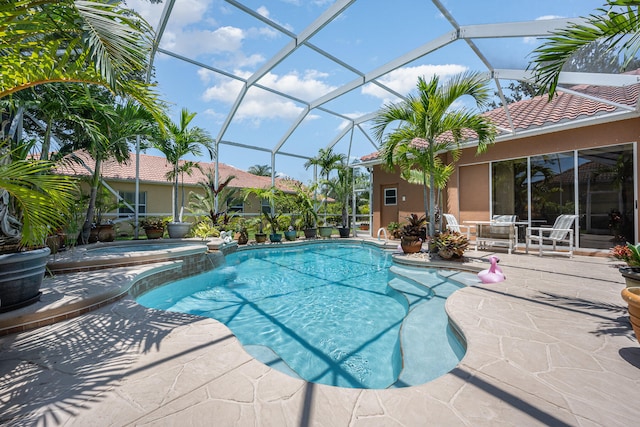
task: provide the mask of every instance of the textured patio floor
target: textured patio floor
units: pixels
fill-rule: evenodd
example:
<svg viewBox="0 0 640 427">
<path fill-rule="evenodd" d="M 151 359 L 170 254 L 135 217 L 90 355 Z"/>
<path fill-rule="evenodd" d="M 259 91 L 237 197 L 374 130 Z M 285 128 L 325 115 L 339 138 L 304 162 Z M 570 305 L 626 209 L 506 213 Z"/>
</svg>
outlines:
<svg viewBox="0 0 640 427">
<path fill-rule="evenodd" d="M 0 423 L 13 426 L 32 425 L 124 426 L 128 425 L 277 426 L 548 426 L 640 426 L 638 398 L 640 387 L 640 347 L 630 328 L 620 292 L 625 283 L 609 259 L 598 257 L 553 258 L 519 254 L 499 254 L 507 280 L 498 284 L 470 286 L 455 293 L 446 301 L 449 314 L 465 335 L 469 350 L 460 364 L 451 372 L 423 386 L 385 390 L 345 389 L 303 382 L 274 370 L 251 358 L 225 326 L 211 319 L 145 309 L 128 297 L 78 317 L 35 330 L 0 337 Z M 66 286 L 74 291 L 73 300 L 123 286 L 137 271 L 132 267 L 93 276 L 83 273 L 47 279 L 47 286 L 62 295 Z M 473 265 L 485 262 L 490 253 L 470 251 Z"/>
</svg>

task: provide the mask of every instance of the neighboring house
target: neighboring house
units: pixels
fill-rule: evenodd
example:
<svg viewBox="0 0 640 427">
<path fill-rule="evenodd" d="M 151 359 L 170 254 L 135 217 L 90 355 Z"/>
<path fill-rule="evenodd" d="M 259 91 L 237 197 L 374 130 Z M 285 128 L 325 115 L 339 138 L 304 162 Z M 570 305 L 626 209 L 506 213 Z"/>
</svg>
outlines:
<svg viewBox="0 0 640 427">
<path fill-rule="evenodd" d="M 166 177 L 173 167 L 164 157 L 140 154 L 139 169 L 139 217 L 167 217 L 172 214 L 173 198 L 173 181 L 169 182 Z M 132 153 L 127 164 L 119 164 L 114 161 L 102 162 L 102 181 L 133 207 L 135 199 L 136 166 L 135 153 Z M 272 182 L 270 177 L 258 176 L 219 162 L 219 183 L 231 175 L 236 177 L 230 182 L 229 187 L 238 189 L 249 188 L 270 188 Z M 182 197 L 184 193 L 185 218 L 191 215 L 188 209 L 190 192 L 204 193 L 198 186 L 198 182 L 207 180 L 205 173 L 214 171 L 215 163 L 197 162 L 204 173 L 194 167 L 190 176 L 186 173 L 180 176 L 180 182 L 178 206 L 183 206 Z M 251 196 L 245 203 L 241 195 L 229 206 L 219 206 L 220 211 L 228 210 L 249 216 L 256 215 L 263 210 L 268 208 L 268 204 Z M 82 158 L 87 167 L 77 163 L 69 162 L 58 168 L 59 173 L 88 179 L 92 174 L 95 163 L 86 153 L 77 152 L 78 157 Z M 130 221 L 133 216 L 133 210 L 122 206 L 116 211 L 111 212 L 105 217 L 125 222 Z M 293 191 L 293 181 L 277 178 L 275 182 L 277 187 L 285 191 Z M 88 185 L 82 184 L 83 194 L 89 194 Z"/>
<path fill-rule="evenodd" d="M 638 222 L 637 203 L 639 188 L 637 175 L 638 159 L 637 148 L 640 132 L 638 105 L 639 83 L 628 87 L 574 86 L 567 92 L 560 92 L 550 103 L 546 95 L 509 104 L 510 118 L 502 107 L 485 113 L 499 128 L 499 136 L 483 155 L 476 155 L 476 146 L 473 141 L 463 144 L 464 149 L 455 171 L 442 195 L 441 211 L 455 215 L 459 222 L 490 219 L 494 215 L 517 215 L 522 224 L 519 228 L 521 242 L 527 225 L 551 225 L 560 213 L 579 214 L 577 244 L 583 248 L 605 249 L 626 241 L 638 242 Z M 403 181 L 397 171 L 387 171 L 382 166 L 377 152 L 362 158 L 362 165 L 372 170 L 372 215 L 374 232 L 394 221 L 403 222 L 409 213 L 424 211 L 423 188 Z"/>
</svg>

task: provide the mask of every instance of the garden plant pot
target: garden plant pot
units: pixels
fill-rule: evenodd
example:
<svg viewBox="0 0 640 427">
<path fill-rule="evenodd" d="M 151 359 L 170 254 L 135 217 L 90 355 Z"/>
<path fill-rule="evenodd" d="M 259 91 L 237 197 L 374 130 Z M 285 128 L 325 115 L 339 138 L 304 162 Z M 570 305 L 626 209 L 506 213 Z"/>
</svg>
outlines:
<svg viewBox="0 0 640 427">
<path fill-rule="evenodd" d="M 265 243 L 267 238 L 267 235 L 264 233 L 256 233 L 255 236 L 256 242 L 259 243 Z"/>
<path fill-rule="evenodd" d="M 168 232 L 170 238 L 184 238 L 189 232 L 191 227 L 191 223 L 187 222 L 170 222 L 167 226 Z"/>
<path fill-rule="evenodd" d="M 315 228 L 305 228 L 303 231 L 306 239 L 315 239 L 317 235 L 317 229 Z"/>
<path fill-rule="evenodd" d="M 163 237 L 164 233 L 164 228 L 145 228 L 145 233 L 147 237 L 147 239 L 158 239 Z"/>
<path fill-rule="evenodd" d="M 631 324 L 635 334 L 637 340 L 640 344 L 640 287 L 627 287 L 622 290 L 621 294 L 623 299 L 627 302 L 629 315 Z"/>
<path fill-rule="evenodd" d="M 322 227 L 318 227 L 318 233 L 320 237 L 325 238 L 330 238 L 333 230 L 333 227 L 325 226 L 320 226 Z"/>
<path fill-rule="evenodd" d="M 626 285 L 628 287 L 636 287 L 640 286 L 640 268 L 636 267 L 620 267 L 619 270 L 622 275 L 625 279 Z"/>
<path fill-rule="evenodd" d="M 94 226 L 91 230 L 89 238 L 89 243 L 102 242 L 113 242 L 115 239 L 115 228 L 113 224 L 101 224 Z"/>
<path fill-rule="evenodd" d="M 41 294 L 40 289 L 44 275 L 48 257 L 50 253 L 50 249 L 46 247 L 41 249 L 0 255 L 0 312 L 5 312 L 20 308 L 33 303 L 39 300 Z"/>
<path fill-rule="evenodd" d="M 281 242 L 282 238 L 282 234 L 280 233 L 273 233 L 269 235 L 269 238 L 272 243 L 277 243 Z"/>
<path fill-rule="evenodd" d="M 248 243 L 248 236 L 246 232 L 236 232 L 234 236 L 234 238 L 238 243 L 240 245 L 244 245 Z"/>
<path fill-rule="evenodd" d="M 422 247 L 422 241 L 417 237 L 410 236 L 412 237 L 401 237 L 401 247 L 404 253 L 417 253 L 421 251 Z"/>
<path fill-rule="evenodd" d="M 350 227 L 340 227 L 339 229 L 338 227 L 339 234 L 341 238 L 348 238 L 350 235 Z"/>
<path fill-rule="evenodd" d="M 285 231 L 284 234 L 286 240 L 289 241 L 295 241 L 297 238 L 297 232 L 295 231 Z"/>
</svg>

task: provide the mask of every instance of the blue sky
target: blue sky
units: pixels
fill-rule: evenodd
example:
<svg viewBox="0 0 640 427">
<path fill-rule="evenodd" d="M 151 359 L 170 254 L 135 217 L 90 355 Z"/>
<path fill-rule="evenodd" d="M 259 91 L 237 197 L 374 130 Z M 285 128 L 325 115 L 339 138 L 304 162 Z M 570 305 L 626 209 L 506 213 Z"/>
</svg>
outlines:
<svg viewBox="0 0 640 427">
<path fill-rule="evenodd" d="M 440 36 L 452 31 L 452 26 L 431 1 L 403 0 L 358 0 L 310 39 L 311 43 L 365 75 Z M 220 0 L 177 0 L 159 47 L 234 75 L 248 78 L 291 41 L 290 37 L 237 8 L 233 3 Z M 155 60 L 157 88 L 164 99 L 172 104 L 172 117 L 177 118 L 181 107 L 197 113 L 194 123 L 218 137 L 241 88 L 241 82 L 159 52 Z M 253 86 L 247 93 L 230 124 L 222 136 L 223 140 L 270 150 L 277 146 L 305 107 L 301 104 Z M 260 79 L 259 84 L 310 102 L 356 79 L 359 75 L 303 45 Z M 443 4 L 460 25 L 466 25 L 585 16 L 604 4 L 599 0 L 524 1 L 502 0 L 444 0 Z M 417 77 L 437 74 L 444 78 L 463 71 L 486 71 L 486 67 L 464 41 L 457 41 L 378 78 L 380 82 L 400 94 L 407 94 L 415 88 Z M 316 0 L 242 0 L 241 4 L 276 23 L 291 33 L 299 34 L 332 5 L 334 1 Z M 281 152 L 312 156 L 332 142 L 346 125 L 344 119 L 320 110 L 313 110 L 281 147 Z M 496 68 L 524 68 L 527 64 L 527 55 L 540 41 L 521 37 L 475 40 L 477 45 Z M 397 101 L 393 94 L 373 84 L 367 84 L 323 105 L 328 109 L 348 117 L 356 117 L 377 111 L 385 102 Z M 219 161 L 244 169 L 256 164 L 271 164 L 271 153 L 220 144 Z M 356 158 L 377 150 L 365 134 L 369 125 L 364 124 L 339 140 L 334 149 Z M 304 159 L 276 154 L 275 171 L 306 182 L 313 178 L 312 171 L 303 167 Z M 165 4 L 152 4 L 145 0 L 127 0 L 127 5 L 139 12 L 156 28 Z"/>
</svg>

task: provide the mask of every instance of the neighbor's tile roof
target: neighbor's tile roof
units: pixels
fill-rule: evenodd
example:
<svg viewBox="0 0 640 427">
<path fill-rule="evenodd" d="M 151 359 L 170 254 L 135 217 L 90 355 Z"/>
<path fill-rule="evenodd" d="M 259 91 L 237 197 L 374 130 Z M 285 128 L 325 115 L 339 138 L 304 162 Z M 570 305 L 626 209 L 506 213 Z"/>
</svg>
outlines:
<svg viewBox="0 0 640 427">
<path fill-rule="evenodd" d="M 547 125 L 562 123 L 588 117 L 593 117 L 603 114 L 615 112 L 619 107 L 569 93 L 560 91 L 550 102 L 547 95 L 539 96 L 509 104 L 509 110 L 515 131 L 531 130 Z M 640 91 L 640 84 L 621 87 L 583 85 L 571 86 L 571 90 L 620 104 L 635 107 Z M 501 128 L 498 135 L 509 133 L 503 129 L 511 129 L 504 107 L 482 113 L 491 119 L 495 125 Z M 361 161 L 369 161 L 377 159 L 379 155 L 378 151 L 361 157 Z M 640 69 L 626 73 L 640 75 Z"/>
<path fill-rule="evenodd" d="M 271 177 L 254 175 L 242 170 L 219 162 L 219 174 L 221 182 L 231 175 L 235 176 L 228 186 L 236 188 L 267 188 L 271 186 Z M 172 167 L 164 157 L 140 154 L 140 181 L 146 183 L 164 183 L 170 185 L 166 178 L 167 172 L 171 171 Z M 120 164 L 113 160 L 102 162 L 102 177 L 107 180 L 134 181 L 136 176 L 135 153 L 131 153 L 128 163 Z M 90 176 L 92 173 L 80 164 L 65 162 L 65 164 L 57 167 L 58 173 L 75 176 Z M 205 174 L 194 168 L 191 176 L 184 174 L 184 185 L 195 185 L 199 182 L 206 179 Z M 89 168 L 93 171 L 95 164 L 94 160 L 84 151 L 74 153 L 83 160 Z M 292 181 L 278 178 L 275 183 L 277 187 L 286 191 L 292 190 L 293 186 Z M 204 172 L 214 171 L 214 162 L 197 162 Z"/>
</svg>

